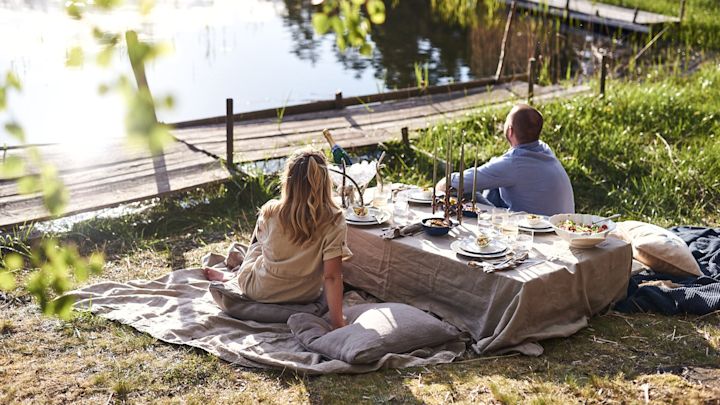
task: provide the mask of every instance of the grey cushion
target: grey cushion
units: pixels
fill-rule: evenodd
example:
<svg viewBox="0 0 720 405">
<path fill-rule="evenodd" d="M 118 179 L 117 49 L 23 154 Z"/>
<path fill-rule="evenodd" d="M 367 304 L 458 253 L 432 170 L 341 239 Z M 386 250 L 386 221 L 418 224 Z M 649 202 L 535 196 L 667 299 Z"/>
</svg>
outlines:
<svg viewBox="0 0 720 405">
<path fill-rule="evenodd" d="M 223 311 L 229 315 L 237 319 L 271 323 L 285 323 L 291 315 L 301 313 L 320 315 L 327 312 L 327 306 L 322 298 L 316 302 L 305 304 L 272 304 L 256 302 L 251 300 L 243 294 L 233 289 L 228 283 L 216 282 L 212 282 L 208 288 L 214 300 Z"/>
<path fill-rule="evenodd" d="M 376 304 L 363 304 L 345 308 L 344 313 L 348 321 L 348 326 L 333 331 L 327 321 L 315 315 L 304 313 L 292 315 L 287 322 L 294 335 L 304 347 L 332 359 L 337 359 L 353 364 L 373 363 L 389 353 L 405 353 L 419 348 L 435 346 L 458 338 L 460 333 L 456 328 L 414 307 L 398 303 L 378 303 Z"/>
</svg>

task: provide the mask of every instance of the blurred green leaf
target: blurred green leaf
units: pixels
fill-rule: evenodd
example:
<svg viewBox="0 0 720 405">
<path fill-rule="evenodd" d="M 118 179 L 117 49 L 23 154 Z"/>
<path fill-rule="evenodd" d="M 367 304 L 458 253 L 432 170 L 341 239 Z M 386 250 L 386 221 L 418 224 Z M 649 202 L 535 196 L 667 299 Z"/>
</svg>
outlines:
<svg viewBox="0 0 720 405">
<path fill-rule="evenodd" d="M 5 87 L 0 86 L 0 111 L 2 111 L 6 109 L 7 105 L 6 91 Z"/>
<path fill-rule="evenodd" d="M 174 108 L 175 104 L 175 100 L 173 96 L 169 95 L 166 95 L 162 100 L 162 104 L 163 104 L 165 108 L 171 109 Z"/>
<path fill-rule="evenodd" d="M 44 165 L 42 169 L 42 189 L 44 205 L 53 216 L 57 216 L 63 213 L 65 207 L 69 199 L 68 193 L 63 183 L 59 177 L 56 168 L 51 165 Z"/>
<path fill-rule="evenodd" d="M 153 0 L 140 0 L 140 11 L 142 15 L 147 15 L 151 12 L 155 5 L 155 1 Z"/>
<path fill-rule="evenodd" d="M 18 191 L 19 189 L 20 194 L 30 194 L 35 193 L 41 190 L 41 184 L 38 176 L 33 175 L 31 176 L 25 176 L 21 178 L 17 181 Z"/>
<path fill-rule="evenodd" d="M 371 56 L 372 54 L 373 47 L 370 44 L 366 43 L 360 47 L 359 52 L 364 56 Z"/>
<path fill-rule="evenodd" d="M 24 263 L 23 257 L 19 254 L 15 253 L 12 253 L 7 255 L 4 259 L 5 263 L 5 269 L 9 271 L 13 271 L 18 270 L 22 268 Z"/>
<path fill-rule="evenodd" d="M 72 306 L 74 302 L 74 297 L 69 295 L 65 295 L 57 298 L 52 301 L 48 302 L 43 312 L 47 315 L 54 315 L 62 319 L 66 320 L 70 318 L 72 311 Z"/>
<path fill-rule="evenodd" d="M 96 61 L 100 66 L 105 67 L 109 66 L 112 60 L 113 55 L 115 50 L 113 46 L 108 46 L 98 53 L 96 57 Z"/>
<path fill-rule="evenodd" d="M 71 67 L 77 67 L 83 64 L 84 57 L 84 53 L 82 48 L 76 46 L 67 51 L 66 60 L 66 66 Z"/>
<path fill-rule="evenodd" d="M 22 128 L 18 123 L 14 122 L 10 122 L 5 124 L 5 130 L 18 141 L 21 143 L 25 143 L 25 136 L 24 132 Z"/>
<path fill-rule="evenodd" d="M 98 92 L 100 95 L 104 95 L 108 93 L 110 91 L 110 87 L 106 84 L 100 84 L 98 87 Z"/>
<path fill-rule="evenodd" d="M 326 33 L 330 28 L 330 20 L 325 13 L 314 13 L 312 19 L 312 23 L 315 30 L 318 34 L 322 35 Z"/>
<path fill-rule="evenodd" d="M 70 0 L 64 3 L 66 12 L 71 18 L 76 19 L 82 19 L 84 11 L 86 7 L 86 3 L 84 1 Z"/>
<path fill-rule="evenodd" d="M 15 289 L 16 285 L 15 278 L 11 272 L 5 271 L 0 271 L 0 290 L 6 291 L 10 291 Z"/>
<path fill-rule="evenodd" d="M 88 259 L 88 267 L 92 275 L 93 274 L 97 274 L 101 273 L 105 263 L 105 260 L 103 254 L 98 252 L 93 252 Z"/>
<path fill-rule="evenodd" d="M 382 0 L 368 0 L 366 7 L 369 17 L 373 24 L 383 24 L 385 21 L 385 6 Z"/>
<path fill-rule="evenodd" d="M 17 178 L 23 176 L 25 172 L 25 164 L 21 157 L 17 156 L 8 156 L 0 165 L 0 177 L 5 178 Z"/>
<path fill-rule="evenodd" d="M 122 4 L 122 0 L 94 0 L 94 4 L 99 8 L 105 10 L 111 10 L 121 4 Z"/>
<path fill-rule="evenodd" d="M 6 77 L 6 86 L 9 87 L 14 88 L 19 91 L 22 90 L 22 86 L 20 81 L 16 75 L 11 71 L 8 71 Z"/>
</svg>

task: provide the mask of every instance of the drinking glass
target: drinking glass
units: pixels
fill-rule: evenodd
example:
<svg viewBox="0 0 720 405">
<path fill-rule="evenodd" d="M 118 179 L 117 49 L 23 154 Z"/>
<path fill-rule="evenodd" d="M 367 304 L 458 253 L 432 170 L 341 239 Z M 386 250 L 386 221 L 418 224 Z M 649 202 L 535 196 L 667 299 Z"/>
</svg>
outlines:
<svg viewBox="0 0 720 405">
<path fill-rule="evenodd" d="M 393 216 L 394 220 L 397 225 L 404 225 L 408 222 L 409 206 L 407 199 L 401 196 L 399 196 L 396 200 L 393 206 Z"/>
<path fill-rule="evenodd" d="M 375 189 L 372 204 L 374 207 L 381 208 L 387 206 L 388 200 L 391 196 L 391 192 L 390 187 L 385 187 L 381 189 L 379 187 Z"/>
<path fill-rule="evenodd" d="M 514 215 L 506 215 L 503 219 L 501 231 L 502 236 L 508 244 L 514 244 L 518 235 L 519 229 L 518 225 L 519 217 Z"/>
<path fill-rule="evenodd" d="M 491 225 L 494 232 L 499 236 L 502 234 L 502 227 L 504 220 L 508 215 L 508 211 L 503 208 L 491 208 Z"/>
<path fill-rule="evenodd" d="M 517 253 L 528 252 L 532 249 L 533 245 L 534 237 L 534 232 L 530 230 L 519 229 L 514 246 Z"/>
</svg>

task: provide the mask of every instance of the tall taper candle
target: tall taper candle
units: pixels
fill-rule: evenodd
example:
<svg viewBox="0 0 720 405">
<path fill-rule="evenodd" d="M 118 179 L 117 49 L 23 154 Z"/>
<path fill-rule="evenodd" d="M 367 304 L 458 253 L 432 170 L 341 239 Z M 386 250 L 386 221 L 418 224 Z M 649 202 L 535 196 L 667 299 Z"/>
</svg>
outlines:
<svg viewBox="0 0 720 405">
<path fill-rule="evenodd" d="M 448 131 L 448 135 L 446 157 L 447 157 L 446 164 L 446 180 L 444 202 L 444 217 L 446 221 L 449 221 L 449 214 L 450 192 L 450 187 L 452 167 L 451 159 L 452 137 L 452 131 Z"/>
<path fill-rule="evenodd" d="M 432 213 L 434 216 L 436 209 L 436 194 L 437 174 L 437 139 L 434 135 L 433 140 L 433 167 L 432 190 Z"/>
<path fill-rule="evenodd" d="M 463 206 L 462 199 L 464 191 L 464 146 L 465 131 L 463 131 L 461 138 L 461 149 L 459 166 L 459 170 L 460 176 L 458 189 L 457 196 L 457 216 L 459 224 L 462 224 L 463 212 Z"/>
<path fill-rule="evenodd" d="M 478 157 L 479 149 L 479 145 L 476 145 L 475 157 L 474 164 L 473 178 L 472 197 L 472 208 L 473 212 L 476 212 L 476 192 L 477 184 L 476 186 L 477 172 Z"/>
</svg>

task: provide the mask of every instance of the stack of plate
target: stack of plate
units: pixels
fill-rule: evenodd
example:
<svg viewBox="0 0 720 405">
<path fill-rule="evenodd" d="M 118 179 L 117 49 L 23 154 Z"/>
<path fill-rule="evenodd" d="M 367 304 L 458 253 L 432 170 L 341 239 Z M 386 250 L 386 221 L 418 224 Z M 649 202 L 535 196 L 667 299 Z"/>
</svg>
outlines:
<svg viewBox="0 0 720 405">
<path fill-rule="evenodd" d="M 372 207 L 368 208 L 368 214 L 364 216 L 359 216 L 350 210 L 345 213 L 345 219 L 348 224 L 364 226 L 377 225 L 381 224 L 388 221 L 391 216 L 389 212 L 385 211 Z"/>
<path fill-rule="evenodd" d="M 457 253 L 461 254 L 461 255 L 475 258 L 488 259 L 500 258 L 508 254 L 510 251 L 505 243 L 495 240 L 493 240 L 486 246 L 481 247 L 477 245 L 474 238 L 468 238 L 466 239 L 457 240 L 451 244 L 451 249 Z"/>
<path fill-rule="evenodd" d="M 405 191 L 405 195 L 407 198 L 408 202 L 419 204 L 432 204 L 432 191 L 430 191 L 419 189 L 412 189 Z"/>
<path fill-rule="evenodd" d="M 542 217 L 538 222 L 531 224 L 525 216 L 518 223 L 518 229 L 525 231 L 529 231 L 537 233 L 550 233 L 555 231 L 552 225 L 547 219 L 546 217 Z"/>
</svg>

